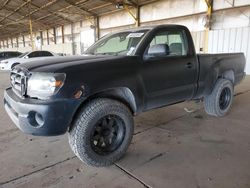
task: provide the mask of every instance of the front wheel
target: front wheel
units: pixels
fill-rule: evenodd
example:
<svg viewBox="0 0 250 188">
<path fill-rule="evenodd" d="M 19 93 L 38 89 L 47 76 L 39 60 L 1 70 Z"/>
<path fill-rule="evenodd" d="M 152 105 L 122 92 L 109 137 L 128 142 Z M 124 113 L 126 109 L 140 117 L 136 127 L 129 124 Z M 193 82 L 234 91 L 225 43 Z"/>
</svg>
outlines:
<svg viewBox="0 0 250 188">
<path fill-rule="evenodd" d="M 207 114 L 219 117 L 221 117 L 227 114 L 228 110 L 229 111 L 232 104 L 233 98 L 234 88 L 232 82 L 228 80 L 224 79 L 219 79 L 216 83 L 216 84 L 211 94 L 205 97 L 204 102 L 204 104 L 205 110 Z"/>
<path fill-rule="evenodd" d="M 125 153 L 131 141 L 134 127 L 132 114 L 128 107 L 121 103 L 115 100 L 109 99 L 95 99 L 88 103 L 80 112 L 76 119 L 72 129 L 69 132 L 69 142 L 71 147 L 73 151 L 78 157 L 81 160 L 89 165 L 96 166 L 107 166 L 112 164 L 121 158 Z"/>
</svg>

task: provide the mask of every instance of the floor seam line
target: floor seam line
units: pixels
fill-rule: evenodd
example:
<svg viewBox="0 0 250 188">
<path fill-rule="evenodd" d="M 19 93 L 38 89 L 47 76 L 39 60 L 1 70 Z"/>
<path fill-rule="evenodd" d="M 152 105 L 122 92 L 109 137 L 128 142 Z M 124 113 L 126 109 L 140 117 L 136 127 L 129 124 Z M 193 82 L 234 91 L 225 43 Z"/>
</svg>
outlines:
<svg viewBox="0 0 250 188">
<path fill-rule="evenodd" d="M 246 91 L 239 92 L 234 94 L 235 98 L 236 97 L 240 95 L 245 94 L 249 92 L 250 92 L 250 90 L 246 90 Z"/>
<path fill-rule="evenodd" d="M 148 185 L 143 181 L 141 180 L 137 177 L 124 168 L 118 164 L 115 163 L 114 165 L 129 176 L 136 180 L 145 187 L 148 188 L 152 188 L 152 186 Z"/>
<path fill-rule="evenodd" d="M 10 183 L 10 182 L 18 180 L 25 177 L 29 176 L 33 174 L 47 169 L 53 167 L 57 165 L 73 159 L 77 157 L 75 156 L 68 158 L 62 161 L 60 161 L 56 163 L 50 165 L 34 171 L 23 175 L 12 179 L 10 180 L 8 180 L 4 182 L 0 182 L 0 186 Z"/>
</svg>

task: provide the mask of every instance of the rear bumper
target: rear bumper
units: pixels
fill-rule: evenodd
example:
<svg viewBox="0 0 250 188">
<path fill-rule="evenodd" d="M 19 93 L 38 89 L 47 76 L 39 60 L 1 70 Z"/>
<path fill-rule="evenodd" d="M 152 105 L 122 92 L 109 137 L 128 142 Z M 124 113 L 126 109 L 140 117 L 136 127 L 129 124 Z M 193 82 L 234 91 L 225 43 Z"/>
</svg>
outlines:
<svg viewBox="0 0 250 188">
<path fill-rule="evenodd" d="M 42 136 L 52 136 L 64 134 L 68 129 L 72 121 L 75 112 L 78 106 L 78 101 L 71 99 L 64 99 L 47 101 L 43 101 L 35 99 L 21 99 L 13 92 L 11 88 L 5 89 L 4 98 L 4 103 L 5 109 L 8 114 L 17 127 L 25 133 Z"/>
</svg>

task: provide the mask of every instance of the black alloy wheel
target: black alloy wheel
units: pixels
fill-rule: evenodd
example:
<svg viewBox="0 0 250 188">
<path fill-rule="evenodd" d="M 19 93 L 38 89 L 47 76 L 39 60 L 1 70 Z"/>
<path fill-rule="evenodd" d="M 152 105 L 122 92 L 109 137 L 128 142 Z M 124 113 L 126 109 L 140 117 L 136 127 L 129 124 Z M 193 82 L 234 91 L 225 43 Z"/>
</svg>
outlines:
<svg viewBox="0 0 250 188">
<path fill-rule="evenodd" d="M 219 101 L 219 105 L 221 110 L 225 110 L 229 105 L 231 100 L 231 92 L 230 88 L 226 87 L 224 88 L 223 89 L 220 95 Z"/>
<path fill-rule="evenodd" d="M 101 155 L 107 155 L 111 153 L 117 149 L 121 144 L 123 142 L 126 130 L 125 127 L 124 122 L 119 116 L 115 115 L 108 115 L 103 117 L 95 124 L 91 136 L 91 145 L 92 149 L 98 154 Z"/>
</svg>

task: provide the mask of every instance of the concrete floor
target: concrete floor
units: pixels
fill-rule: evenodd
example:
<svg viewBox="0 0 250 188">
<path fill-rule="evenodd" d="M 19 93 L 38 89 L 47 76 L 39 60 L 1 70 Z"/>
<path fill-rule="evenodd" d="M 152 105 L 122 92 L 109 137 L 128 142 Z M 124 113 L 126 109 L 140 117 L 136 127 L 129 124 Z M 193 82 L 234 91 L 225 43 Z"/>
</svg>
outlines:
<svg viewBox="0 0 250 188">
<path fill-rule="evenodd" d="M 77 159 L 71 151 L 68 144 L 67 135 L 56 137 L 36 137 L 24 134 L 16 128 L 6 115 L 2 104 L 0 108 L 0 187 L 4 188 L 19 187 L 17 188 L 58 187 L 96 187 L 109 188 L 113 187 L 122 188 L 144 187 L 197 188 L 250 188 L 250 118 L 249 114 L 250 108 L 250 77 L 247 77 L 236 89 L 236 96 L 234 100 L 233 107 L 229 115 L 223 118 L 216 118 L 208 116 L 204 113 L 201 104 L 196 104 L 192 102 L 188 102 L 156 110 L 142 114 L 135 118 L 136 124 L 135 134 L 131 145 L 125 157 L 114 165 L 107 168 L 98 168 L 88 167 Z M 0 72 L 0 98 L 3 99 L 3 91 L 8 85 L 8 73 L 4 72 Z M 191 113 L 187 113 L 184 109 L 186 107 L 195 111 Z"/>
</svg>

